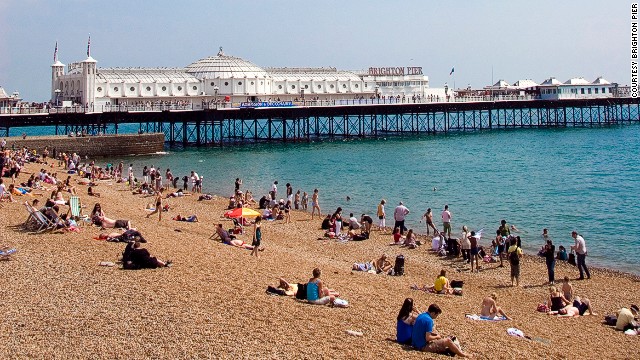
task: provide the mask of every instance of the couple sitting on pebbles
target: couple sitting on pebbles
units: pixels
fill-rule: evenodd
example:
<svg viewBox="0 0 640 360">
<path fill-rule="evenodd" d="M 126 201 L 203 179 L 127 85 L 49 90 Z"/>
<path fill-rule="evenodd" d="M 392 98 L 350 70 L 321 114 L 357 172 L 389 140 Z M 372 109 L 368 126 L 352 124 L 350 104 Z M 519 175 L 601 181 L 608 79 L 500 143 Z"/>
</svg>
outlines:
<svg viewBox="0 0 640 360">
<path fill-rule="evenodd" d="M 338 298 L 339 293 L 332 289 L 329 289 L 320 278 L 321 274 L 321 269 L 315 268 L 312 273 L 313 277 L 305 284 L 291 284 L 280 277 L 278 287 L 269 287 L 267 290 L 268 293 L 274 293 L 289 296 L 293 296 L 297 299 L 302 300 L 306 300 L 308 303 L 316 305 L 330 305 L 340 307 L 348 307 L 348 301 Z"/>
</svg>

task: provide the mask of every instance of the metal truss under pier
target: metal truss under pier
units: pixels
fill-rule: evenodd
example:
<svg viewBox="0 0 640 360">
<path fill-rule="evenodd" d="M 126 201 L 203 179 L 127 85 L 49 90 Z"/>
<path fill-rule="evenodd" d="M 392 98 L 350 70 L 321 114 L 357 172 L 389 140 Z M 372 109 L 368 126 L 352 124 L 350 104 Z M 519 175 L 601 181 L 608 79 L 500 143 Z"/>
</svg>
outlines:
<svg viewBox="0 0 640 360">
<path fill-rule="evenodd" d="M 595 127 L 640 123 L 640 105 L 638 99 L 628 98 L 605 99 L 545 101 L 541 100 L 521 101 L 367 105 L 312 107 L 216 109 L 197 111 L 119 112 L 101 113 L 21 115 L 0 117 L 0 133 L 16 126 L 55 126 L 55 134 L 65 134 L 71 131 L 81 131 L 117 134 L 120 124 L 138 124 L 140 132 L 163 132 L 169 145 L 236 145 L 258 142 L 304 142 L 332 138 L 376 137 L 394 135 L 431 134 L 498 129 L 580 127 Z"/>
</svg>

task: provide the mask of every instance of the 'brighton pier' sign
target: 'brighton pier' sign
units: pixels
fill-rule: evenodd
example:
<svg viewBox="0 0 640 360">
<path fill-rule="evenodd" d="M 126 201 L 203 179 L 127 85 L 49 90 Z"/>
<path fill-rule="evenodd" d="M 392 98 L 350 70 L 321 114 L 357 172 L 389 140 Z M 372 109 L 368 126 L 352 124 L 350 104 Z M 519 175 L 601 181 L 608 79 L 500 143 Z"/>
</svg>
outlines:
<svg viewBox="0 0 640 360">
<path fill-rule="evenodd" d="M 367 73 L 371 76 L 382 76 L 389 75 L 393 76 L 416 75 L 423 75 L 422 67 L 370 67 Z"/>
</svg>

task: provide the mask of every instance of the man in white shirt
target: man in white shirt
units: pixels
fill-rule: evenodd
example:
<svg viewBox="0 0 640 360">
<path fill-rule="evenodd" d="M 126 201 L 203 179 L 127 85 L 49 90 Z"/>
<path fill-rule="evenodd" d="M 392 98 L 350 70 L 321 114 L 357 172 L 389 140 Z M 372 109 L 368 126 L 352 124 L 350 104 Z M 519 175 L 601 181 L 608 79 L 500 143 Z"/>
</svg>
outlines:
<svg viewBox="0 0 640 360">
<path fill-rule="evenodd" d="M 571 250 L 575 251 L 577 259 L 577 266 L 579 270 L 580 274 L 579 280 L 584 280 L 584 273 L 586 273 L 588 279 L 590 279 L 590 273 L 586 265 L 585 260 L 587 253 L 586 244 L 584 238 L 575 231 L 573 230 L 572 235 L 575 241 L 575 245 L 571 246 Z"/>
<path fill-rule="evenodd" d="M 191 175 L 190 178 L 192 186 L 192 190 L 190 190 L 194 193 L 196 193 L 199 185 L 199 179 L 200 179 L 198 175 L 195 171 L 191 171 Z"/>
<path fill-rule="evenodd" d="M 401 201 L 394 211 L 394 221 L 395 219 L 394 229 L 399 228 L 401 236 L 406 229 L 407 231 L 407 229 L 404 224 L 406 216 L 410 212 L 408 208 L 404 206 L 402 201 Z"/>
<path fill-rule="evenodd" d="M 350 213 L 349 224 L 349 229 L 351 230 L 360 229 L 361 225 L 356 217 L 355 218 L 353 213 Z"/>
<path fill-rule="evenodd" d="M 443 233 L 446 233 L 449 238 L 451 237 L 451 230 L 452 232 L 451 225 L 451 221 L 452 215 L 450 211 L 448 209 L 448 205 L 445 205 L 444 209 L 441 215 L 441 216 L 443 223 Z"/>
</svg>

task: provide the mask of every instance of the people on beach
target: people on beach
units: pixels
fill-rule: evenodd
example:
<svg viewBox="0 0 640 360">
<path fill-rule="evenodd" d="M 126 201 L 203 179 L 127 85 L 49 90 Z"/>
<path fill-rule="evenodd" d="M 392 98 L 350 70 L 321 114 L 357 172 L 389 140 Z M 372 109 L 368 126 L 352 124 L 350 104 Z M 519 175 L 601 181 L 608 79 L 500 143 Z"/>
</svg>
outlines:
<svg viewBox="0 0 640 360">
<path fill-rule="evenodd" d="M 316 210 L 317 208 L 318 216 L 322 216 L 320 207 L 319 202 L 319 190 L 315 188 L 312 197 L 312 213 L 311 215 L 312 221 Z"/>
<path fill-rule="evenodd" d="M 563 280 L 561 290 L 564 296 L 568 301 L 572 301 L 573 299 L 574 293 L 573 286 L 570 282 L 569 276 L 565 276 Z"/>
<path fill-rule="evenodd" d="M 452 232 L 451 223 L 452 215 L 450 211 L 449 210 L 449 206 L 445 205 L 444 209 L 441 214 L 441 216 L 443 224 L 443 230 L 447 235 L 447 237 L 451 237 L 451 230 Z"/>
<path fill-rule="evenodd" d="M 446 278 L 446 270 L 442 268 L 439 275 L 436 279 L 434 283 L 433 289 L 435 293 L 442 294 L 452 294 L 453 292 L 449 279 Z"/>
<path fill-rule="evenodd" d="M 470 235 L 468 238 L 470 242 L 470 262 L 471 269 L 472 274 L 476 269 L 476 272 L 480 270 L 479 259 L 479 238 L 474 231 L 471 231 Z"/>
<path fill-rule="evenodd" d="M 308 280 L 307 287 L 307 301 L 312 304 L 319 305 L 326 305 L 332 303 L 335 299 L 335 295 L 329 293 L 329 289 L 325 286 L 324 282 L 320 278 L 321 274 L 321 270 L 318 268 L 314 268 L 312 272 L 313 277 Z"/>
<path fill-rule="evenodd" d="M 400 231 L 401 236 L 407 229 L 405 226 L 405 222 L 406 216 L 410 213 L 409 209 L 405 206 L 404 205 L 402 201 L 400 201 L 398 206 L 395 208 L 394 213 L 394 221 L 395 219 L 394 229 L 399 227 Z"/>
<path fill-rule="evenodd" d="M 100 203 L 96 203 L 90 215 L 90 218 L 93 224 L 101 227 L 102 228 L 122 228 L 129 229 L 131 228 L 131 224 L 129 220 L 115 220 L 107 217 L 101 207 Z"/>
<path fill-rule="evenodd" d="M 404 301 L 402 306 L 397 317 L 396 334 L 396 339 L 398 343 L 403 344 L 411 344 L 413 326 L 418 313 L 414 306 L 413 298 L 406 298 Z"/>
<path fill-rule="evenodd" d="M 255 256 L 255 257 L 259 257 L 258 252 L 258 250 L 261 246 L 262 235 L 261 222 L 262 219 L 260 215 L 255 218 L 254 225 L 253 240 L 251 246 L 252 244 L 253 248 L 251 254 Z"/>
<path fill-rule="evenodd" d="M 159 221 L 161 221 L 163 209 L 162 207 L 163 197 L 163 193 L 164 189 L 160 188 L 156 193 L 155 200 L 155 206 L 154 210 L 150 213 L 146 215 L 146 218 L 148 218 L 152 215 L 156 213 L 160 214 L 159 215 Z"/>
<path fill-rule="evenodd" d="M 470 253 L 471 243 L 469 239 L 470 233 L 467 226 L 465 224 L 462 228 L 462 231 L 460 239 L 461 249 L 463 261 L 470 262 Z"/>
<path fill-rule="evenodd" d="M 141 243 L 138 241 L 133 241 L 128 244 L 123 254 L 123 268 L 128 269 L 142 269 L 147 268 L 154 269 L 160 267 L 167 267 L 171 265 L 171 261 L 163 261 L 155 257 L 152 257 L 147 249 L 141 247 Z"/>
<path fill-rule="evenodd" d="M 501 316 L 508 320 L 512 319 L 507 316 L 505 312 L 497 304 L 497 294 L 493 291 L 489 296 L 485 297 L 482 302 L 480 315 L 485 317 L 494 318 L 498 316 Z"/>
<path fill-rule="evenodd" d="M 373 220 L 371 216 L 365 214 L 361 214 L 360 221 L 361 226 L 362 224 L 363 230 L 364 232 L 369 233 L 371 232 L 372 228 Z"/>
<path fill-rule="evenodd" d="M 302 211 L 303 210 L 306 212 L 308 208 L 308 194 L 305 192 L 304 191 L 302 197 L 301 202 Z"/>
<path fill-rule="evenodd" d="M 632 305 L 628 308 L 622 308 L 617 312 L 617 316 L 615 328 L 621 331 L 625 331 L 630 329 L 634 330 L 638 328 L 638 324 L 635 319 L 638 315 L 640 311 L 639 307 L 636 305 Z"/>
<path fill-rule="evenodd" d="M 371 272 L 389 274 L 393 268 L 393 265 L 389 259 L 387 253 L 381 255 L 378 259 L 373 259 L 368 262 L 362 263 L 354 263 L 352 266 L 352 270 L 357 271 Z"/>
<path fill-rule="evenodd" d="M 548 273 L 548 280 L 550 285 L 553 285 L 555 281 L 555 246 L 550 238 L 546 242 L 544 254 Z"/>
<path fill-rule="evenodd" d="M 575 251 L 577 259 L 577 266 L 579 270 L 580 276 L 578 280 L 583 280 L 585 273 L 588 279 L 590 279 L 590 273 L 588 269 L 585 261 L 587 254 L 587 250 L 585 241 L 583 237 L 576 232 L 578 231 L 572 231 L 572 236 L 576 242 L 571 246 L 571 250 Z"/>
<path fill-rule="evenodd" d="M 299 210 L 300 209 L 300 205 L 301 197 L 300 190 L 297 190 L 297 191 L 294 196 L 294 208 L 295 210 Z"/>
<path fill-rule="evenodd" d="M 424 214 L 423 213 L 423 218 L 425 219 L 427 234 L 428 236 L 430 233 L 430 229 L 433 229 L 434 234 L 440 233 L 439 232 L 433 222 L 433 216 L 431 208 L 428 208 Z"/>
<path fill-rule="evenodd" d="M 386 205 L 386 200 L 382 199 L 378 205 L 377 210 L 377 215 L 379 220 L 378 225 L 378 227 L 380 231 L 384 231 L 386 228 L 386 215 L 384 207 L 385 203 Z"/>
<path fill-rule="evenodd" d="M 462 357 L 471 357 L 470 355 L 462 351 L 459 346 L 454 343 L 455 338 L 451 337 L 444 337 L 438 334 L 434 330 L 434 320 L 443 312 L 437 304 L 431 304 L 428 308 L 427 312 L 418 315 L 415 320 L 412 331 L 412 338 L 411 343 L 413 347 L 421 351 L 441 354 L 449 350 L 455 354 Z"/>
<path fill-rule="evenodd" d="M 564 297 L 564 295 L 559 291 L 558 291 L 557 287 L 553 285 L 549 287 L 549 296 L 547 304 L 548 304 L 550 311 L 558 311 L 568 305 L 570 301 Z"/>
<path fill-rule="evenodd" d="M 523 253 L 522 249 L 517 245 L 517 239 L 513 238 L 511 240 L 511 245 L 507 252 L 509 261 L 511 268 L 510 272 L 511 282 L 511 286 L 514 286 L 514 281 L 516 286 L 520 286 L 520 258 L 522 257 Z"/>
</svg>

